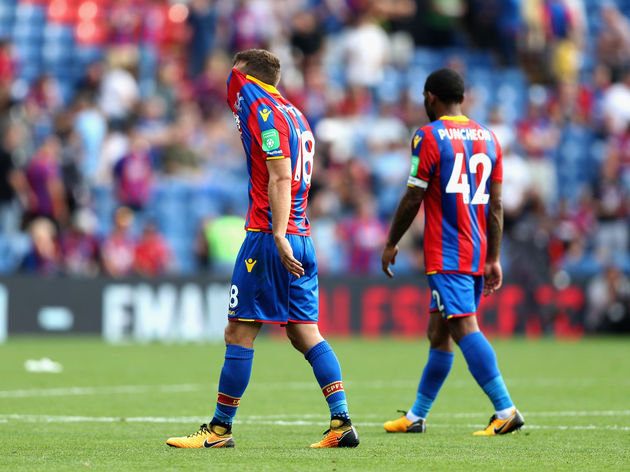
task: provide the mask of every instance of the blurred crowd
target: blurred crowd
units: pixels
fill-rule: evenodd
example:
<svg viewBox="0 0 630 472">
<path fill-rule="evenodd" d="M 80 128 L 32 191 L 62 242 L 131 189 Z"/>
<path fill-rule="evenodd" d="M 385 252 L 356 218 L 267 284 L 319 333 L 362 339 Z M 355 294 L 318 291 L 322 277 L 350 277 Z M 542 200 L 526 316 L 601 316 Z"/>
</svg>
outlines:
<svg viewBox="0 0 630 472">
<path fill-rule="evenodd" d="M 468 84 L 465 113 L 493 128 L 504 149 L 506 232 L 502 258 L 508 278 L 531 285 L 552 281 L 557 287 L 592 278 L 591 312 L 596 326 L 607 298 L 629 298 L 630 248 L 630 6 L 623 1 L 559 0 L 5 0 L 0 8 L 0 272 L 75 276 L 188 274 L 204 271 L 227 274 L 241 238 L 246 202 L 247 172 L 239 137 L 225 101 L 225 86 L 234 51 L 255 47 L 269 48 L 281 58 L 283 72 L 280 91 L 306 114 L 318 140 L 309 213 L 321 274 L 376 274 L 390 219 L 404 189 L 409 166 L 409 139 L 415 129 L 428 121 L 422 105 L 422 85 L 430 70 L 444 65 L 461 70 Z M 417 218 L 402 246 L 396 273 L 414 273 L 422 268 L 423 218 Z"/>
</svg>

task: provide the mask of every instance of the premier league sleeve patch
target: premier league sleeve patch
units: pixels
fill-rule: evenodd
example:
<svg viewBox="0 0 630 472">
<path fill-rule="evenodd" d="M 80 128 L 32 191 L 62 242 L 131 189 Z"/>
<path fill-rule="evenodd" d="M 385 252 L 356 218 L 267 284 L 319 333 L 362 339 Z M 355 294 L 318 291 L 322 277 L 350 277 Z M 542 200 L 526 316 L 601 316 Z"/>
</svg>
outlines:
<svg viewBox="0 0 630 472">
<path fill-rule="evenodd" d="M 426 189 L 428 186 L 428 181 L 420 177 L 422 176 L 421 169 L 421 155 L 427 153 L 424 145 L 424 131 L 418 130 L 412 140 L 412 152 L 410 173 L 407 185 L 410 187 L 418 187 Z"/>
<path fill-rule="evenodd" d="M 267 153 L 269 157 L 277 157 L 282 155 L 282 152 L 280 148 L 280 142 L 279 133 L 277 129 L 270 129 L 262 132 L 261 137 L 262 146 L 262 150 Z"/>
</svg>

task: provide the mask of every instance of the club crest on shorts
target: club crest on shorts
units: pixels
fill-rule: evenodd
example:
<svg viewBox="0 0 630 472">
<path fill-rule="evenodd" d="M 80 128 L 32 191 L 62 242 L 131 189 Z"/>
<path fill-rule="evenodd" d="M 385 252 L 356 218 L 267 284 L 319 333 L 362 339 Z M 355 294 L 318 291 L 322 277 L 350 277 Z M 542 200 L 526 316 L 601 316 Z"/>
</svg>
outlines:
<svg viewBox="0 0 630 472">
<path fill-rule="evenodd" d="M 247 269 L 247 270 L 249 274 L 252 270 L 257 261 L 252 259 L 253 258 L 248 258 L 250 259 L 245 260 L 245 262 Z"/>
</svg>

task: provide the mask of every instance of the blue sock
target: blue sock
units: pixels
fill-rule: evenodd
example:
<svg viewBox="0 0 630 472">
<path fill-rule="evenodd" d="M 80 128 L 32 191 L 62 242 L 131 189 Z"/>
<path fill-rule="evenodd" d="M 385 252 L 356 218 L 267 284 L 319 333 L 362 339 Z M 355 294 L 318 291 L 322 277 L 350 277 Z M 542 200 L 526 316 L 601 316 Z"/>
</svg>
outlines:
<svg viewBox="0 0 630 472">
<path fill-rule="evenodd" d="M 331 417 L 342 418 L 349 418 L 348 407 L 342 381 L 342 377 L 340 365 L 334 352 L 328 343 L 324 340 L 311 348 L 305 355 L 305 357 L 311 365 L 315 376 L 321 388 L 330 409 Z"/>
<path fill-rule="evenodd" d="M 229 425 L 232 423 L 242 396 L 248 384 L 250 378 L 253 360 L 254 350 L 237 345 L 231 344 L 226 345 L 225 361 L 221 373 L 219 383 L 217 404 L 212 423 L 221 423 Z"/>
<path fill-rule="evenodd" d="M 498 367 L 496 355 L 492 347 L 483 334 L 479 331 L 470 334 L 461 339 L 459 345 L 466 360 L 470 371 L 474 378 L 491 400 L 497 412 L 510 407 L 514 405 L 513 404 Z"/>
<path fill-rule="evenodd" d="M 418 388 L 417 397 L 415 402 L 411 409 L 413 414 L 422 418 L 426 417 L 439 391 L 450 371 L 454 357 L 454 353 L 434 349 L 430 349 L 427 363 L 424 368 L 423 373 Z"/>
</svg>

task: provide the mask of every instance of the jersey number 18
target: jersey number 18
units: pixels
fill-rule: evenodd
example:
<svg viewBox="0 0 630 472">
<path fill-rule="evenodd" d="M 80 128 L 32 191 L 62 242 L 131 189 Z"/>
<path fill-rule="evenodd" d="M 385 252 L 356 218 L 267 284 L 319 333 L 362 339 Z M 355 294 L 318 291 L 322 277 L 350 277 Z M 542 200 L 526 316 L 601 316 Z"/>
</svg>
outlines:
<svg viewBox="0 0 630 472">
<path fill-rule="evenodd" d="M 310 185 L 313 169 L 314 147 L 315 143 L 313 133 L 307 130 L 302 132 L 298 131 L 299 146 L 297 163 L 295 169 L 294 181 L 298 182 L 303 179 L 306 186 Z"/>
</svg>

